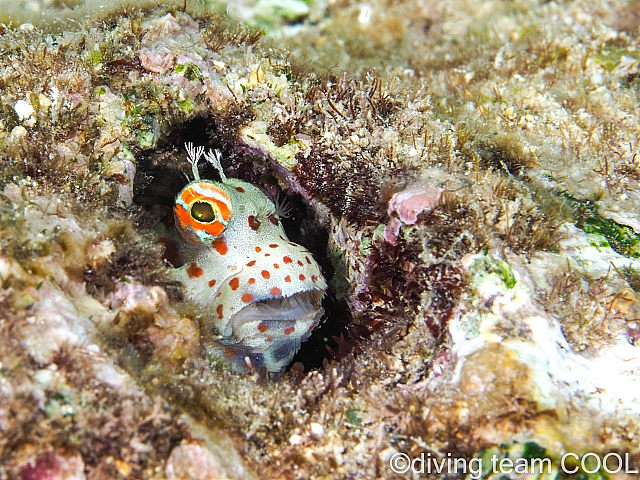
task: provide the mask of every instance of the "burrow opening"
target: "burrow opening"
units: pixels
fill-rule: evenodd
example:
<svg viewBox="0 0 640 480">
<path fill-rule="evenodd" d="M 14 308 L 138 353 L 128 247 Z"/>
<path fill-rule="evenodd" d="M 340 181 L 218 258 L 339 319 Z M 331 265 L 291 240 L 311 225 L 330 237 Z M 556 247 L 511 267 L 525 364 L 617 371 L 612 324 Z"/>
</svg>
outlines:
<svg viewBox="0 0 640 480">
<path fill-rule="evenodd" d="M 316 211 L 297 193 L 283 190 L 273 169 L 261 153 L 235 141 L 236 135 L 230 135 L 228 127 L 215 118 L 202 116 L 174 127 L 156 148 L 139 154 L 134 187 L 134 202 L 145 210 L 151 224 L 160 221 L 170 224 L 173 218 L 172 211 L 176 195 L 189 181 L 185 175 L 191 178 L 191 167 L 186 160 L 185 143 L 191 142 L 196 146 L 204 146 L 206 150 L 217 149 L 222 153 L 222 163 L 226 176 L 237 178 L 254 184 L 275 202 L 286 202 L 290 208 L 289 217 L 280 219 L 290 241 L 303 245 L 309 250 L 320 265 L 330 287 L 323 301 L 324 314 L 323 321 L 303 344 L 288 369 L 297 364 L 302 364 L 305 371 L 321 368 L 325 362 L 341 356 L 350 337 L 348 330 L 353 321 L 345 300 L 337 298 L 332 279 L 336 272 L 329 256 L 329 231 L 318 222 Z M 201 162 L 200 177 L 217 180 L 219 176 L 212 166 Z M 176 267 L 179 260 L 173 258 L 169 246 L 165 246 L 165 258 Z"/>
</svg>

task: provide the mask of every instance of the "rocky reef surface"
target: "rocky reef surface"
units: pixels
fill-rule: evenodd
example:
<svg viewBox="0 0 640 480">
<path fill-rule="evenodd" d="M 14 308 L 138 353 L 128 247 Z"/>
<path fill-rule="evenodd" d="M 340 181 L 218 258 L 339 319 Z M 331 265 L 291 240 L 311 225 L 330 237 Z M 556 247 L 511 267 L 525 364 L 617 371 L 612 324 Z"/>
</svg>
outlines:
<svg viewBox="0 0 640 480">
<path fill-rule="evenodd" d="M 427 458 L 433 475 L 441 461 L 459 460 L 457 473 L 446 462 L 437 474 L 449 478 L 624 478 L 640 466 L 640 354 L 640 195 L 638 68 L 640 11 L 636 2 L 385 1 L 260 2 L 230 4 L 229 12 L 246 25 L 218 13 L 221 3 L 123 4 L 103 6 L 34 2 L 6 15 L 0 34 L 0 478 L 51 479 L 163 478 L 172 479 L 331 478 L 424 478 L 397 459 Z M 179 262 L 160 232 L 170 223 L 172 203 L 190 171 L 183 145 L 188 142 L 221 151 L 226 175 L 252 182 L 273 198 L 288 201 L 290 214 L 283 222 L 290 238 L 311 250 L 330 284 L 325 320 L 280 377 L 234 374 L 206 356 L 208 314 L 189 304 L 170 272 Z M 515 462 L 549 459 L 548 474 L 492 469 L 491 458 Z M 627 461 L 617 473 L 615 460 L 598 468 L 593 462 L 611 453 Z M 57 19 L 39 15 L 44 7 L 56 10 Z"/>
</svg>

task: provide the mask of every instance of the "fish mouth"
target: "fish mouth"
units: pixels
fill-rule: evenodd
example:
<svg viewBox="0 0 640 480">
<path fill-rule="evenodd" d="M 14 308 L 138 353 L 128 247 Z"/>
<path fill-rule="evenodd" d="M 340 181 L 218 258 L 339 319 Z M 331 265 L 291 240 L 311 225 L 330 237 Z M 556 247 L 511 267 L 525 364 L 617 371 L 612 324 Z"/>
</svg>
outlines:
<svg viewBox="0 0 640 480">
<path fill-rule="evenodd" d="M 243 325 L 249 322 L 259 321 L 275 325 L 280 323 L 303 322 L 312 322 L 317 318 L 319 310 L 322 310 L 321 303 L 326 291 L 317 289 L 300 292 L 287 297 L 269 299 L 258 301 L 244 307 L 237 313 L 231 317 L 230 325 L 235 332 Z"/>
<path fill-rule="evenodd" d="M 230 319 L 228 334 L 217 342 L 226 348 L 223 353 L 213 354 L 222 357 L 232 369 L 241 372 L 266 370 L 270 375 L 279 373 L 291 362 L 301 345 L 310 335 L 315 326 L 320 323 L 324 311 L 321 304 L 326 291 L 318 289 L 311 289 L 286 297 L 261 300 L 244 307 Z"/>
</svg>

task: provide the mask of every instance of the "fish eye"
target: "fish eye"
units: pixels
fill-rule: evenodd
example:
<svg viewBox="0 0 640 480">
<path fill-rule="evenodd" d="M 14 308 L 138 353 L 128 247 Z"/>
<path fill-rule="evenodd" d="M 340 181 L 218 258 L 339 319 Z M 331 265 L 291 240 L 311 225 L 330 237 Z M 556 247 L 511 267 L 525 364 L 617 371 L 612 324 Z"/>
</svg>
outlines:
<svg viewBox="0 0 640 480">
<path fill-rule="evenodd" d="M 210 203 L 204 202 L 199 201 L 194 203 L 191 208 L 191 216 L 196 220 L 203 223 L 209 223 L 215 220 L 216 216 L 213 208 Z"/>
</svg>

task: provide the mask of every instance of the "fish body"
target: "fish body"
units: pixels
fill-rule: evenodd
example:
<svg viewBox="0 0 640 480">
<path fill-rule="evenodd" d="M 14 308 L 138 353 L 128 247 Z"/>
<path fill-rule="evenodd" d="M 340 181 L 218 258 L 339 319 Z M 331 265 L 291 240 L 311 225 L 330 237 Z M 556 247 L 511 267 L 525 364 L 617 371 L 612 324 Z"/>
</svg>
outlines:
<svg viewBox="0 0 640 480">
<path fill-rule="evenodd" d="M 237 370 L 265 369 L 270 373 L 279 372 L 287 365 L 322 317 L 323 311 L 321 304 L 327 285 L 319 266 L 309 251 L 302 246 L 289 241 L 280 221 L 274 203 L 259 189 L 250 183 L 232 178 L 227 179 L 220 169 L 222 181 L 201 180 L 194 167 L 195 180 L 178 193 L 174 210 L 176 227 L 182 238 L 179 247 L 180 255 L 185 262 L 184 266 L 175 270 L 174 277 L 184 285 L 187 298 L 200 307 L 204 314 L 204 326 L 217 335 L 217 344 L 209 346 L 208 353 Z M 197 164 L 197 151 L 190 155 L 191 164 Z M 215 160 L 211 154 L 204 157 L 215 164 Z"/>
</svg>

